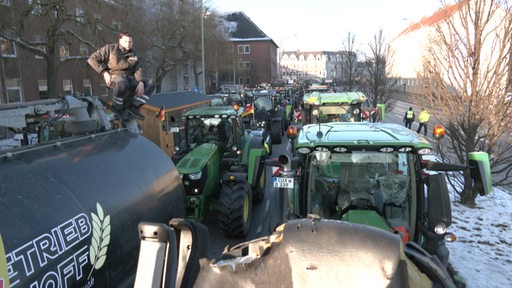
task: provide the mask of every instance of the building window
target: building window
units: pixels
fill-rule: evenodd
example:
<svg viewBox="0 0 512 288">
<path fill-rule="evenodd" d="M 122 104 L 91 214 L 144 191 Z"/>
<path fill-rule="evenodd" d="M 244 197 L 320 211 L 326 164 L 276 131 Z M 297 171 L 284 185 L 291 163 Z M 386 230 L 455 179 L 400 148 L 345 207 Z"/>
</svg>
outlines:
<svg viewBox="0 0 512 288">
<path fill-rule="evenodd" d="M 75 17 L 77 22 L 81 24 L 84 24 L 85 22 L 85 11 L 81 8 L 77 8 L 79 7 L 75 8 Z"/>
<path fill-rule="evenodd" d="M 6 82 L 7 93 L 8 103 L 13 103 L 22 102 L 21 79 L 7 79 Z"/>
<path fill-rule="evenodd" d="M 6 6 L 9 7 L 11 6 L 11 1 L 9 0 L 0 0 L 0 5 Z"/>
<path fill-rule="evenodd" d="M 238 54 L 250 54 L 250 45 L 239 45 L 237 46 L 238 52 Z"/>
<path fill-rule="evenodd" d="M 100 85 L 101 89 L 101 96 L 103 97 L 107 97 L 109 93 L 108 86 L 107 88 L 106 84 L 102 81 Z"/>
<path fill-rule="evenodd" d="M 40 99 L 48 99 L 48 93 L 47 80 L 38 80 L 38 85 L 39 95 Z"/>
<path fill-rule="evenodd" d="M 239 77 L 238 80 L 238 84 L 245 85 L 245 86 L 249 86 L 250 84 L 250 77 Z"/>
<path fill-rule="evenodd" d="M 34 35 L 34 42 L 33 46 L 44 53 L 46 53 L 46 49 L 45 40 L 43 36 L 39 35 Z M 35 57 L 37 59 L 44 59 L 44 57 L 36 54 Z"/>
<path fill-rule="evenodd" d="M 240 70 L 250 70 L 251 66 L 251 62 L 249 61 L 242 61 L 238 62 L 239 71 Z"/>
<path fill-rule="evenodd" d="M 120 31 L 121 29 L 121 22 L 116 20 L 112 20 L 112 27 L 114 31 Z"/>
<path fill-rule="evenodd" d="M 59 49 L 59 56 L 61 61 L 66 60 L 68 57 L 69 59 L 69 51 L 68 47 L 64 46 L 60 46 Z"/>
<path fill-rule="evenodd" d="M 2 56 L 7 57 L 16 57 L 16 47 L 13 41 L 8 40 L 4 38 L 0 38 L 0 44 L 2 55 Z"/>
<path fill-rule="evenodd" d="M 89 79 L 85 79 L 83 80 L 84 92 L 84 96 L 92 96 L 92 87 L 91 80 Z"/>
<path fill-rule="evenodd" d="M 103 30 L 101 20 L 101 15 L 99 15 L 95 13 L 94 16 L 94 18 L 96 29 L 100 30 L 99 31 Z"/>
<path fill-rule="evenodd" d="M 80 44 L 80 56 L 83 57 L 89 57 L 89 47 L 85 44 Z"/>
<path fill-rule="evenodd" d="M 41 5 L 40 0 L 28 0 L 28 4 L 32 6 L 31 9 L 31 13 L 35 15 L 41 15 L 42 13 L 42 9 Z"/>
<path fill-rule="evenodd" d="M 73 95 L 73 91 L 72 80 L 68 79 L 64 79 L 63 82 L 63 89 L 64 95 Z"/>
</svg>

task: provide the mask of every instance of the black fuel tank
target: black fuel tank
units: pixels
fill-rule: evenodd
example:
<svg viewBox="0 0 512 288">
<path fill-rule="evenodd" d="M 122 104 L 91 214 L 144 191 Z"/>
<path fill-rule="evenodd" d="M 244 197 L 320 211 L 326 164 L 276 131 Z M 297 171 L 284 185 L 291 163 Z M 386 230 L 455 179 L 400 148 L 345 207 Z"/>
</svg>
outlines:
<svg viewBox="0 0 512 288">
<path fill-rule="evenodd" d="M 156 145 L 142 136 L 122 130 L 107 132 L 79 138 L 72 138 L 7 152 L 0 151 L 0 280 L 7 287 L 41 287 L 117 287 L 132 286 L 136 270 L 140 242 L 138 237 L 137 226 L 140 221 L 162 222 L 167 223 L 172 217 L 185 217 L 184 189 L 172 160 Z"/>
</svg>

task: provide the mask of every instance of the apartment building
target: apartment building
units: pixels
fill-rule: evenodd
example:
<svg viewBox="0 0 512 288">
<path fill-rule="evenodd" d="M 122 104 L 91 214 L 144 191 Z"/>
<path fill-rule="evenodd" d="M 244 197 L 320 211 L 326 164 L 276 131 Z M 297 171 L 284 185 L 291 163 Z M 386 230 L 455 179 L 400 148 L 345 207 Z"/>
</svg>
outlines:
<svg viewBox="0 0 512 288">
<path fill-rule="evenodd" d="M 343 67 L 347 65 L 348 61 L 352 61 L 355 63 L 357 57 L 355 53 L 347 51 L 339 51 L 335 52 L 331 51 L 284 51 L 280 53 L 280 60 L 279 65 L 280 79 L 287 82 L 310 80 L 320 81 L 321 82 L 332 83 L 338 86 L 341 85 L 348 76 L 344 71 Z"/>
</svg>

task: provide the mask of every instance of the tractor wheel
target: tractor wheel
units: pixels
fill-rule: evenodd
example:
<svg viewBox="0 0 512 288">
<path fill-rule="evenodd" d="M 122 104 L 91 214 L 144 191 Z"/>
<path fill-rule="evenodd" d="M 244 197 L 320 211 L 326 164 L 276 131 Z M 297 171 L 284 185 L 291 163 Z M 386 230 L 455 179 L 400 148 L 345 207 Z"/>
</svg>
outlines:
<svg viewBox="0 0 512 288">
<path fill-rule="evenodd" d="M 243 237 L 247 236 L 250 227 L 252 210 L 252 197 L 249 183 L 243 182 L 245 183 L 234 183 L 236 184 L 228 183 L 223 185 L 220 193 L 219 206 L 219 222 L 220 228 L 223 234 L 230 237 Z"/>
<path fill-rule="evenodd" d="M 271 127 L 270 128 L 270 135 L 272 143 L 273 144 L 281 144 L 282 142 L 282 132 L 283 134 L 282 127 L 282 123 L 272 123 Z"/>
<path fill-rule="evenodd" d="M 264 198 L 265 193 L 266 173 L 266 166 L 262 164 L 260 168 L 262 171 L 258 181 L 257 182 L 253 190 L 254 192 L 253 196 L 253 200 L 256 202 L 261 202 Z"/>
</svg>

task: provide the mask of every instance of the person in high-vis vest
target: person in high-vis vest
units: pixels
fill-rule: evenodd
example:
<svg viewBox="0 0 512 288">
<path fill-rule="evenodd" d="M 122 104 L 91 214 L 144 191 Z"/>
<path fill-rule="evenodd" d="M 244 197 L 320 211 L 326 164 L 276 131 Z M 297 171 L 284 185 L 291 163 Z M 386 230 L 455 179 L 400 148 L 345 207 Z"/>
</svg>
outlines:
<svg viewBox="0 0 512 288">
<path fill-rule="evenodd" d="M 426 137 L 427 133 L 427 124 L 430 118 L 430 115 L 426 109 L 422 108 L 419 114 L 418 118 L 419 122 L 419 126 L 416 132 L 419 133 L 420 133 L 421 129 L 424 128 L 424 134 Z"/>
<path fill-rule="evenodd" d="M 404 116 L 403 122 L 405 123 L 405 127 L 411 129 L 411 126 L 415 119 L 415 115 L 411 106 L 408 111 L 407 110 Z"/>
</svg>

